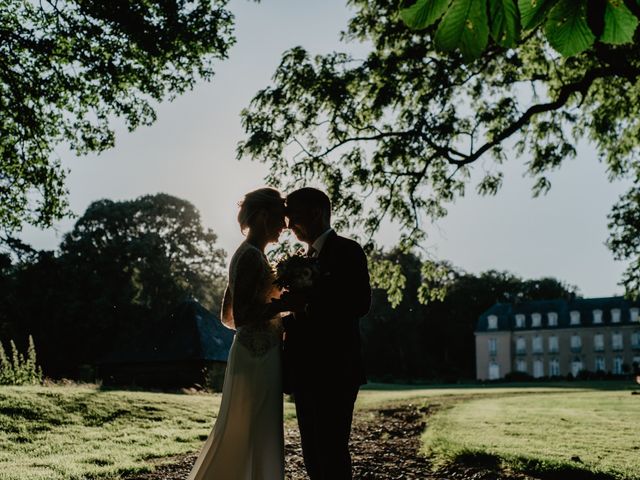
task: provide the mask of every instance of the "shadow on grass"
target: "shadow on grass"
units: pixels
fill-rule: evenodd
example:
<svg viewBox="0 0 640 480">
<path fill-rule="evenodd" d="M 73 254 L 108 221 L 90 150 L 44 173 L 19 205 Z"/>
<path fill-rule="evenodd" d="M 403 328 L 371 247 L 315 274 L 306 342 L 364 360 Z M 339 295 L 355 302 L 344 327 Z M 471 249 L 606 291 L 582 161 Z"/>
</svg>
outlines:
<svg viewBox="0 0 640 480">
<path fill-rule="evenodd" d="M 549 381 L 509 382 L 503 381 L 489 382 L 449 383 L 423 383 L 425 384 L 381 383 L 371 382 L 361 387 L 361 390 L 394 391 L 403 390 L 433 390 L 444 389 L 451 390 L 484 389 L 488 390 L 497 389 L 528 389 L 533 388 L 556 389 L 595 390 L 602 390 L 606 391 L 617 390 L 627 390 L 631 392 L 638 387 L 635 383 L 629 380 L 612 379 L 612 380 L 568 381 Z"/>
<path fill-rule="evenodd" d="M 579 459 L 575 460 L 576 465 L 568 464 L 543 462 L 538 460 L 523 458 L 516 458 L 507 462 L 510 468 L 516 471 L 533 476 L 542 480 L 616 480 L 620 477 L 615 475 L 601 472 L 594 472 L 589 470 L 587 466 L 582 466 Z M 454 462 L 461 465 L 489 470 L 498 474 L 503 471 L 504 460 L 498 456 L 483 452 L 470 452 L 466 451 L 459 454 L 454 457 Z"/>
</svg>

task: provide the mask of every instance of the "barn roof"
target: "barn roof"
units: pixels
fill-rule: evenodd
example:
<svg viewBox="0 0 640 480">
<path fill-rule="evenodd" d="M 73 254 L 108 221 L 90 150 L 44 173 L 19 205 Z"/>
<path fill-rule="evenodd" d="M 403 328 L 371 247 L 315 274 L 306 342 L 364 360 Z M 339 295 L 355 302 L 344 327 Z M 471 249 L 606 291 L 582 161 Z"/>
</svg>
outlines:
<svg viewBox="0 0 640 480">
<path fill-rule="evenodd" d="M 162 362 L 200 360 L 226 362 L 234 335 L 233 331 L 223 326 L 218 316 L 210 312 L 196 301 L 190 300 L 181 303 L 166 317 L 159 322 L 154 324 L 138 337 L 117 348 L 97 363 L 104 364 L 133 363 L 144 362 Z"/>
</svg>

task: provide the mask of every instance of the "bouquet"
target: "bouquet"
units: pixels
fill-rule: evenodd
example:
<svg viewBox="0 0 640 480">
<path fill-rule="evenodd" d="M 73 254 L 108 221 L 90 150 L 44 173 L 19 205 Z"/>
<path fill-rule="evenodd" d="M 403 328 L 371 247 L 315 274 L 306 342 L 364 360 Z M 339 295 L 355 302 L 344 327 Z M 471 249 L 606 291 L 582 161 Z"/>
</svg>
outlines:
<svg viewBox="0 0 640 480">
<path fill-rule="evenodd" d="M 287 254 L 278 261 L 275 267 L 275 277 L 274 284 L 282 289 L 292 293 L 302 293 L 307 291 L 312 288 L 320 276 L 320 271 L 317 258 L 306 257 L 302 251 L 298 251 L 293 254 Z"/>
</svg>

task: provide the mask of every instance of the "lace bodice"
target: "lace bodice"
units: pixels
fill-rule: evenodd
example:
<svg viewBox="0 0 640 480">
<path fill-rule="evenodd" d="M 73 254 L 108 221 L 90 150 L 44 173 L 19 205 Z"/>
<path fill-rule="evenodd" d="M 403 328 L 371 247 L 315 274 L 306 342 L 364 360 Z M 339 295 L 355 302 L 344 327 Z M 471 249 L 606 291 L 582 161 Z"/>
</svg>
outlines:
<svg viewBox="0 0 640 480">
<path fill-rule="evenodd" d="M 267 306 L 271 299 L 280 297 L 281 291 L 273 284 L 274 276 L 273 271 L 262 251 L 245 241 L 238 248 L 232 257 L 229 269 L 229 281 L 225 290 L 222 307 L 221 318 L 224 325 L 237 331 L 236 340 L 257 356 L 261 356 L 274 346 L 278 345 L 282 337 L 282 324 L 280 314 L 267 319 Z"/>
</svg>

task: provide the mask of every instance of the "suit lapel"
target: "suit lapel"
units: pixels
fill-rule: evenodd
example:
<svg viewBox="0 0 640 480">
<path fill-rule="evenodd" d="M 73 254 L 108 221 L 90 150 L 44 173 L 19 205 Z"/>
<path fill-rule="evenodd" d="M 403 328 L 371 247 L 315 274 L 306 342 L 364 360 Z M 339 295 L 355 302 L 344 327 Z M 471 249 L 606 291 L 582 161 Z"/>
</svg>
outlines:
<svg viewBox="0 0 640 480">
<path fill-rule="evenodd" d="M 325 260 L 331 256 L 331 251 L 334 245 L 336 239 L 338 235 L 333 229 L 328 235 L 322 248 L 318 255 L 318 259 L 319 263 L 323 263 L 323 260 Z"/>
</svg>

